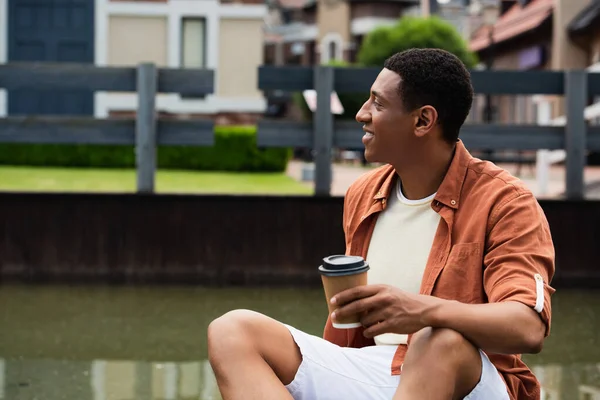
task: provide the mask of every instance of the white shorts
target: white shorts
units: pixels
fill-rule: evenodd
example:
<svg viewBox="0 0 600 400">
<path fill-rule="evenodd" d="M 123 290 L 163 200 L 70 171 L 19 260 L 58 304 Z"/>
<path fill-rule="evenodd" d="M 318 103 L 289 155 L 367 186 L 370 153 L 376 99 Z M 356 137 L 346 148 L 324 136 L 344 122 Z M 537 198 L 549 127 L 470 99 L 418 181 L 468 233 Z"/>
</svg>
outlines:
<svg viewBox="0 0 600 400">
<path fill-rule="evenodd" d="M 391 400 L 400 382 L 400 376 L 391 374 L 391 365 L 397 346 L 371 346 L 358 349 L 337 346 L 319 337 L 307 334 L 286 324 L 301 352 L 303 359 L 294 380 L 286 387 L 295 400 L 327 400 L 356 399 Z M 482 372 L 480 382 L 464 400 L 509 400 L 506 386 L 496 369 L 484 353 L 480 351 L 482 359 Z"/>
</svg>

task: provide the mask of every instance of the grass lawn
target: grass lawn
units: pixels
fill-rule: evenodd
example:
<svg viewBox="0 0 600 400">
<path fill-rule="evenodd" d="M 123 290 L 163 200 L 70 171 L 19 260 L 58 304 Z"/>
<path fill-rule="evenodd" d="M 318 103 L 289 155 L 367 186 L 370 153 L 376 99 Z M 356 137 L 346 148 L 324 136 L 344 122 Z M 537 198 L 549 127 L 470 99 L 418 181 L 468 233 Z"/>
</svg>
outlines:
<svg viewBox="0 0 600 400">
<path fill-rule="evenodd" d="M 135 192 L 136 180 L 135 170 L 110 169 L 23 167 L 0 166 L 0 190 L 5 191 L 73 192 Z M 240 173 L 189 171 L 157 170 L 155 186 L 157 193 L 198 193 L 231 194 L 311 194 L 312 190 L 309 186 L 296 181 L 284 173 Z"/>
</svg>

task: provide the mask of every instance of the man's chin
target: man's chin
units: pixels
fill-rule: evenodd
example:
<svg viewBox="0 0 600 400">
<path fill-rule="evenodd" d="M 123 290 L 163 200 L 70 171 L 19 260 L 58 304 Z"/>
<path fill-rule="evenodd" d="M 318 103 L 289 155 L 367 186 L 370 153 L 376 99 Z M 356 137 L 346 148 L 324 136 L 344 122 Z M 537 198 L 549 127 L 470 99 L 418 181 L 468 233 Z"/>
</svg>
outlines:
<svg viewBox="0 0 600 400">
<path fill-rule="evenodd" d="M 366 150 L 364 152 L 364 156 L 365 160 L 369 163 L 374 163 L 379 162 L 379 161 L 375 154 L 374 155 L 372 151 Z"/>
</svg>

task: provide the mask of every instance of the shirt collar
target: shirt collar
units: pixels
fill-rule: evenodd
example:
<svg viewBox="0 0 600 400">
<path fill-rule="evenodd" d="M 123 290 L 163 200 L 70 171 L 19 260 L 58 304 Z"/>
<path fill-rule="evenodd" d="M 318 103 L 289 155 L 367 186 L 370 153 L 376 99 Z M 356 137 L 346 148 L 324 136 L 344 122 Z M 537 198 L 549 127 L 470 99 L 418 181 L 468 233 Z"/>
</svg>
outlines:
<svg viewBox="0 0 600 400">
<path fill-rule="evenodd" d="M 472 157 L 460 139 L 456 143 L 455 151 L 452 160 L 444 178 L 438 190 L 434 200 L 454 209 L 458 209 L 460 200 L 460 195 L 466 175 L 467 169 Z M 376 193 L 373 198 L 378 200 L 389 197 L 393 189 L 396 173 L 393 167 L 388 166 L 389 170 L 380 184 L 379 189 Z"/>
</svg>

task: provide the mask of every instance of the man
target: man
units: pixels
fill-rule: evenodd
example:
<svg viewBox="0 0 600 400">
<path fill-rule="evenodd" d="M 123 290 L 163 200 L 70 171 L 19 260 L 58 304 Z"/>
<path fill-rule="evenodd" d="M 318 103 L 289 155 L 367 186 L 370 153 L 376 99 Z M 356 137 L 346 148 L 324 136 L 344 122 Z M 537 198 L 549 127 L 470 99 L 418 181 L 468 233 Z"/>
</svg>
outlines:
<svg viewBox="0 0 600 400">
<path fill-rule="evenodd" d="M 360 177 L 346 192 L 343 223 L 346 240 L 346 254 L 365 256 L 370 265 L 369 285 L 344 291 L 332 299 L 338 308 L 327 320 L 323 339 L 312 336 L 252 311 L 235 310 L 212 322 L 208 331 L 210 359 L 223 399 L 487 399 L 540 399 L 540 385 L 518 354 L 539 352 L 550 327 L 550 297 L 555 290 L 548 285 L 554 273 L 554 251 L 547 220 L 533 195 L 520 181 L 493 164 L 472 158 L 457 136 L 471 108 L 473 93 L 469 72 L 457 58 L 448 52 L 432 49 L 414 49 L 390 57 L 372 86 L 370 96 L 356 116 L 365 131 L 363 139 L 367 161 L 387 164 Z M 360 312 L 362 328 L 335 330 L 330 321 Z"/>
</svg>

